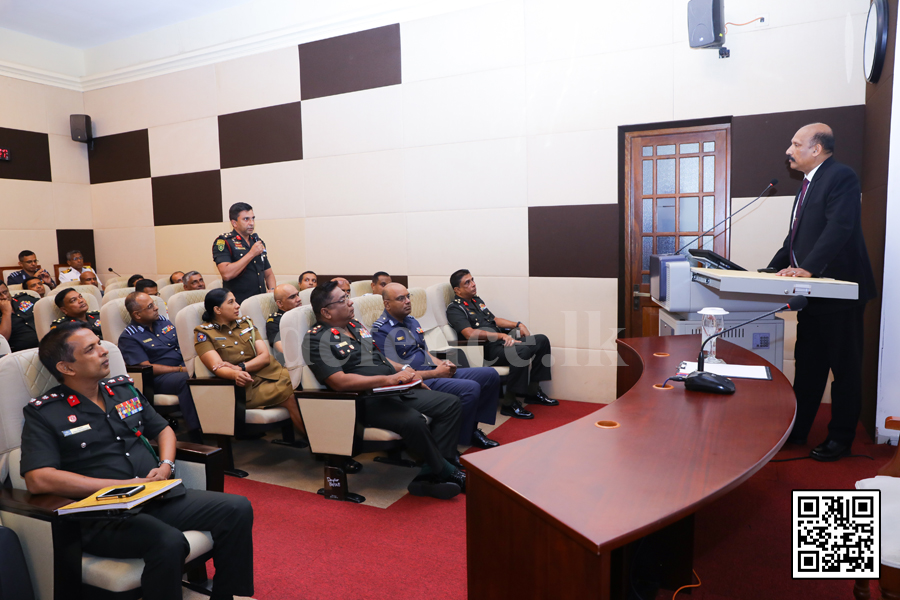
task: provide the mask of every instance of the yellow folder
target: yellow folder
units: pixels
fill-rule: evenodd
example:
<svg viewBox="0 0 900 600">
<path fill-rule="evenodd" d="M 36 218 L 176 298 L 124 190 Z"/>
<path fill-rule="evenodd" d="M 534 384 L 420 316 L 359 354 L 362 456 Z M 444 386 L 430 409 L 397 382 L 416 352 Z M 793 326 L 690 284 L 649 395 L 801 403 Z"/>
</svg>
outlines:
<svg viewBox="0 0 900 600">
<path fill-rule="evenodd" d="M 113 489 L 130 486 L 126 483 L 103 488 L 83 500 L 69 504 L 57 510 L 59 515 L 93 511 L 110 510 L 128 510 L 166 492 L 183 483 L 179 478 L 172 480 L 164 480 L 144 483 L 145 489 L 131 497 L 121 498 L 97 499 L 101 495 Z"/>
</svg>

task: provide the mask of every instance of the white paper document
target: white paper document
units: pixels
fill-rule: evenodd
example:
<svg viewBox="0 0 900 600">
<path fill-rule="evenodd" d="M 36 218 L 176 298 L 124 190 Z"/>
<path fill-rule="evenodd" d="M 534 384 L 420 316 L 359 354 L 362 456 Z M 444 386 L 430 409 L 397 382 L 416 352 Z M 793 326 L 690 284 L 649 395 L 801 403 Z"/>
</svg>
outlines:
<svg viewBox="0 0 900 600">
<path fill-rule="evenodd" d="M 748 365 L 740 365 L 718 364 L 704 363 L 704 371 L 727 377 L 768 380 L 772 379 L 771 374 L 768 367 L 764 366 Z M 698 362 L 681 362 L 678 375 L 686 375 L 697 370 Z"/>
</svg>

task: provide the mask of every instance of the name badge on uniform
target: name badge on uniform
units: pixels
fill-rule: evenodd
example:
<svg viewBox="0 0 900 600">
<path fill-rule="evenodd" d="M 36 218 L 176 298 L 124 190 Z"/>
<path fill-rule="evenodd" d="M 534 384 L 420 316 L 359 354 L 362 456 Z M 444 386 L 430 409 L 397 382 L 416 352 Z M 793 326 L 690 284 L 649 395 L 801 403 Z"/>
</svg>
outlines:
<svg viewBox="0 0 900 600">
<path fill-rule="evenodd" d="M 87 424 L 68 430 L 62 431 L 63 436 L 66 437 L 86 431 L 91 429 L 91 424 Z"/>
<path fill-rule="evenodd" d="M 143 340 L 143 343 L 148 343 L 152 341 L 152 338 L 150 338 Z"/>
<path fill-rule="evenodd" d="M 240 335 L 243 335 L 252 331 L 253 328 L 254 327 L 250 326 L 240 332 Z"/>
<path fill-rule="evenodd" d="M 143 410 L 142 404 L 139 398 L 136 397 L 114 406 L 121 419 L 125 419 Z"/>
<path fill-rule="evenodd" d="M 399 341 L 404 341 L 405 339 L 405 337 L 403 336 L 397 336 L 396 340 Z"/>
</svg>

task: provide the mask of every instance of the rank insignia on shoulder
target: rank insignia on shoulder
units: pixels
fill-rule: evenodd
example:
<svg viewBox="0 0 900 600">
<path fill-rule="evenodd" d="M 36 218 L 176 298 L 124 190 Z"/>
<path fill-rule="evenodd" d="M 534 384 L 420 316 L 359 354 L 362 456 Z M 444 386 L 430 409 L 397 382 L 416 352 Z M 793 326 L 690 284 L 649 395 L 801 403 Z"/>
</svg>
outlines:
<svg viewBox="0 0 900 600">
<path fill-rule="evenodd" d="M 208 337 L 204 334 L 200 332 L 197 332 L 196 337 L 197 342 L 200 343 L 207 341 Z"/>
<path fill-rule="evenodd" d="M 334 328 L 332 328 L 331 331 L 332 334 L 336 335 L 340 335 L 340 333 L 338 329 Z"/>
<path fill-rule="evenodd" d="M 270 316 L 271 317 L 268 317 L 266 322 L 269 323 L 274 321 L 274 317 Z"/>
<path fill-rule="evenodd" d="M 308 331 L 311 333 L 317 333 L 322 330 L 322 325 L 318 325 L 318 324 Z"/>
</svg>

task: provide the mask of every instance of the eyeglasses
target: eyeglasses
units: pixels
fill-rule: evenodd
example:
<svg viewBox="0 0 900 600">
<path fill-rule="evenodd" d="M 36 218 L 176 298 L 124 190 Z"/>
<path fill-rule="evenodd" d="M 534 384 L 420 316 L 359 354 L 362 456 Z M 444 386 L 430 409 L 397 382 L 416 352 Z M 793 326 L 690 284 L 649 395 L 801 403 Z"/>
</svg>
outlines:
<svg viewBox="0 0 900 600">
<path fill-rule="evenodd" d="M 147 306 L 141 309 L 142 311 L 144 310 L 148 310 L 155 309 L 156 307 L 155 302 L 150 301 L 152 302 L 147 305 Z"/>
<path fill-rule="evenodd" d="M 324 306 L 330 306 L 334 304 L 344 304 L 348 302 L 350 298 L 350 294 L 345 294 L 341 299 L 327 304 Z"/>
<path fill-rule="evenodd" d="M 411 299 L 411 298 L 410 294 L 405 295 L 398 296 L 393 300 L 399 302 L 404 302 Z"/>
</svg>

